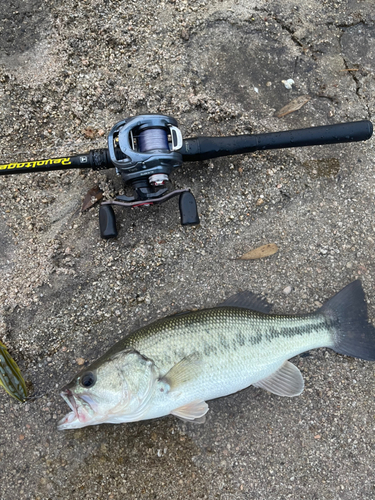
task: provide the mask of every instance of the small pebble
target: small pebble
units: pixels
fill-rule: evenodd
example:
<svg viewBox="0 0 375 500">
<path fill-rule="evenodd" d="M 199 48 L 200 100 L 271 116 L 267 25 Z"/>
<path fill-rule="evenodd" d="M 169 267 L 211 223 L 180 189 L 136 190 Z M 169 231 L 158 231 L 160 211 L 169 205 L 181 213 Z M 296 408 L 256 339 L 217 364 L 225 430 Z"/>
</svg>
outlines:
<svg viewBox="0 0 375 500">
<path fill-rule="evenodd" d="M 291 90 L 294 83 L 295 83 L 293 79 L 289 79 L 287 80 L 282 80 L 282 82 L 284 85 L 286 89 Z"/>
</svg>

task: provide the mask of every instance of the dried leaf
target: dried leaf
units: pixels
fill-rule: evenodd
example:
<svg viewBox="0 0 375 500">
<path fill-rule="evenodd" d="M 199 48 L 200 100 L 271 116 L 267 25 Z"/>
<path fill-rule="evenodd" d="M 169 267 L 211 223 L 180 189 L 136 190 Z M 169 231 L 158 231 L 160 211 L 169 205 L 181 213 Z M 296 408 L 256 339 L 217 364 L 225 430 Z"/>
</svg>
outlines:
<svg viewBox="0 0 375 500">
<path fill-rule="evenodd" d="M 309 101 L 311 100 L 311 97 L 307 95 L 303 95 L 296 98 L 289 103 L 276 113 L 276 116 L 280 118 L 286 115 L 298 110 Z"/>
<path fill-rule="evenodd" d="M 252 250 L 246 253 L 239 258 L 242 260 L 250 260 L 257 259 L 269 256 L 275 254 L 278 250 L 278 246 L 275 244 L 267 244 Z"/>
<path fill-rule="evenodd" d="M 86 137 L 90 139 L 94 139 L 95 138 L 98 131 L 93 127 L 92 126 L 88 126 L 82 131 L 85 136 Z"/>
<path fill-rule="evenodd" d="M 96 186 L 89 190 L 84 199 L 82 208 L 82 212 L 90 208 L 95 205 L 96 202 L 100 200 L 103 196 L 103 193 L 98 186 Z"/>
</svg>

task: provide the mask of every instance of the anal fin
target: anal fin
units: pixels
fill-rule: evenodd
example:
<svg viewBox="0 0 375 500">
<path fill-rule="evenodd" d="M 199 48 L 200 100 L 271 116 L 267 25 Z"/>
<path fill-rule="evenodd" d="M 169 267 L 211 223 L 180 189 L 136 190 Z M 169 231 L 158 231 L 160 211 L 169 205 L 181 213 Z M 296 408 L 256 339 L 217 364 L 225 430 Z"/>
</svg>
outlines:
<svg viewBox="0 0 375 500">
<path fill-rule="evenodd" d="M 300 370 L 294 365 L 287 360 L 278 370 L 266 378 L 253 384 L 256 387 L 261 388 L 279 396 L 283 396 L 292 397 L 300 395 L 303 391 L 304 387 L 304 381 Z"/>
</svg>

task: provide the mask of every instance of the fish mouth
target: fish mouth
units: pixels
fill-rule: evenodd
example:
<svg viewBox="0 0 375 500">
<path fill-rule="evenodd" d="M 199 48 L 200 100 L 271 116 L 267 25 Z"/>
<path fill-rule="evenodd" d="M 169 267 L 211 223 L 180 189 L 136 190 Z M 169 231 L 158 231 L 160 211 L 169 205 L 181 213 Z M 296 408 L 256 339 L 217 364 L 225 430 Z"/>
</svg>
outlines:
<svg viewBox="0 0 375 500">
<path fill-rule="evenodd" d="M 58 423 L 58 430 L 73 429 L 84 427 L 92 424 L 92 420 L 96 405 L 92 398 L 84 395 L 80 396 L 74 395 L 70 389 L 65 389 L 60 394 L 61 396 L 68 405 L 72 411 L 65 415 Z"/>
</svg>

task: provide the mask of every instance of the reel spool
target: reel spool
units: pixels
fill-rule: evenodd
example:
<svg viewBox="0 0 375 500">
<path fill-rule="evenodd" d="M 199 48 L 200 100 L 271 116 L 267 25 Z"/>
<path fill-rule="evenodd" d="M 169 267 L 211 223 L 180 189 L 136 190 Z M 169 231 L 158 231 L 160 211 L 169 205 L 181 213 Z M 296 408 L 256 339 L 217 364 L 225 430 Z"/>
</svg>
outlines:
<svg viewBox="0 0 375 500">
<path fill-rule="evenodd" d="M 149 184 L 156 185 L 167 178 L 174 168 L 181 167 L 183 160 L 182 155 L 179 151 L 183 145 L 182 133 L 177 126 L 176 120 L 166 115 L 141 115 L 136 117 L 126 119 L 116 124 L 109 133 L 108 144 L 110 159 L 126 183 L 132 182 L 140 177 L 152 178 Z M 161 175 L 160 180 L 154 176 Z"/>
</svg>

